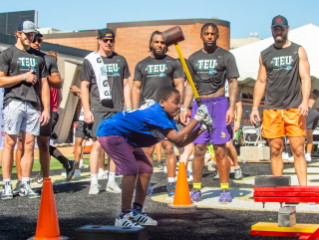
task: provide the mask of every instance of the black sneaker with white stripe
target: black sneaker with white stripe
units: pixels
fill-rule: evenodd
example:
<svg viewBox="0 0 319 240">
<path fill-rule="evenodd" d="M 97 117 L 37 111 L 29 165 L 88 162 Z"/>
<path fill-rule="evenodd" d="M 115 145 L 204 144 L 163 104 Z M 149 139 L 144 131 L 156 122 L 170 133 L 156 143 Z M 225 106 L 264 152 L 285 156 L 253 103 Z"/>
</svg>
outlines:
<svg viewBox="0 0 319 240">
<path fill-rule="evenodd" d="M 115 221 L 115 226 L 126 227 L 137 227 L 141 228 L 142 226 L 137 223 L 131 216 L 132 213 L 129 213 L 124 215 L 120 214 L 119 214 Z"/>
<path fill-rule="evenodd" d="M 135 222 L 136 221 L 139 225 L 146 226 L 157 226 L 158 224 L 158 222 L 150 217 L 144 213 L 137 213 L 135 212 L 133 216 L 132 216 Z"/>
<path fill-rule="evenodd" d="M 29 198 L 37 198 L 41 196 L 37 193 L 32 190 L 30 186 L 30 182 L 28 181 L 29 182 L 22 183 L 20 186 L 19 195 L 22 196 L 27 196 Z"/>
</svg>

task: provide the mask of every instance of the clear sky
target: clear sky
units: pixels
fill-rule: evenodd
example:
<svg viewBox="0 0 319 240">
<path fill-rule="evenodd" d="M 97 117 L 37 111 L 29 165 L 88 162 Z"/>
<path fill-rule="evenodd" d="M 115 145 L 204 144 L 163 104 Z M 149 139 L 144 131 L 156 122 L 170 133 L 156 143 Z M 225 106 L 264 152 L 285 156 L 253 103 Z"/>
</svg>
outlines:
<svg viewBox="0 0 319 240">
<path fill-rule="evenodd" d="M 156 20 L 182 19 L 201 18 L 217 18 L 221 20 L 225 20 L 231 22 L 231 38 L 242 38 L 249 37 L 250 32 L 258 32 L 259 37 L 264 39 L 271 36 L 270 31 L 270 27 L 272 18 L 279 14 L 287 17 L 291 30 L 311 23 L 319 27 L 319 19 L 318 14 L 319 4 L 319 0 L 291 0 L 287 1 L 281 0 L 274 1 L 252 0 L 175 0 L 148 1 L 142 0 L 114 0 L 110 1 L 94 0 L 63 0 L 43 1 L 1 0 L 0 8 L 0 12 L 5 12 L 31 10 L 35 10 L 39 12 L 39 16 L 38 23 L 39 27 L 50 27 L 66 31 L 72 30 L 73 31 L 105 28 L 107 23 Z"/>
</svg>

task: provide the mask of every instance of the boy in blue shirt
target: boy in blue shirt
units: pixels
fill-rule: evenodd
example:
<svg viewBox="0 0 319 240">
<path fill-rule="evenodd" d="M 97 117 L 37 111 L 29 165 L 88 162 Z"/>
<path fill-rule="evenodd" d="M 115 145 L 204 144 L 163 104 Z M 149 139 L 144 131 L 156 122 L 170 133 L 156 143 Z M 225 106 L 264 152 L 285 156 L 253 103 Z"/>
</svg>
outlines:
<svg viewBox="0 0 319 240">
<path fill-rule="evenodd" d="M 141 148 L 150 146 L 162 141 L 165 137 L 174 143 L 179 147 L 183 147 L 196 139 L 202 132 L 206 130 L 206 124 L 213 124 L 205 105 L 200 106 L 194 119 L 184 128 L 178 133 L 174 117 L 180 113 L 180 96 L 179 91 L 170 86 L 164 86 L 159 89 L 156 96 L 156 103 L 145 109 L 140 109 L 129 112 L 120 112 L 110 118 L 106 119 L 99 125 L 97 133 L 97 138 L 104 150 L 115 163 L 117 167 L 117 174 L 123 175 L 122 184 L 122 210 L 115 221 L 115 226 L 136 227 L 141 227 L 141 225 L 157 225 L 157 221 L 148 216 L 142 212 L 143 206 L 153 170 L 152 165 Z M 135 184 L 136 182 L 136 191 L 133 207 L 131 206 Z M 202 122 L 199 128 L 194 129 L 198 122 Z"/>
</svg>

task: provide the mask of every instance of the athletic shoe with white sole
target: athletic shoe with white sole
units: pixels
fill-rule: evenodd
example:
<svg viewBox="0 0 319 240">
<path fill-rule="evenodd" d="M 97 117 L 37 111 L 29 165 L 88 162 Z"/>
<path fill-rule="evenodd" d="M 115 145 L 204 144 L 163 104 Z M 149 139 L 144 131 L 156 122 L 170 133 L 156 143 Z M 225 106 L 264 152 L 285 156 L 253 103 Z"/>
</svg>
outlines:
<svg viewBox="0 0 319 240">
<path fill-rule="evenodd" d="M 240 167 L 236 167 L 238 168 L 234 168 L 235 174 L 234 178 L 235 176 L 235 179 L 242 179 L 243 177 L 242 171 Z"/>
<path fill-rule="evenodd" d="M 308 153 L 306 154 L 305 155 L 305 159 L 307 162 L 311 162 L 312 161 L 311 156 L 311 155 L 312 154 Z"/>
<path fill-rule="evenodd" d="M 36 175 L 35 180 L 35 182 L 39 184 L 43 183 L 44 179 L 42 175 L 42 172 L 40 172 L 40 173 Z"/>
<path fill-rule="evenodd" d="M 27 196 L 29 198 L 38 198 L 41 196 L 38 193 L 34 192 L 34 191 L 30 186 L 30 182 L 28 181 L 29 182 L 22 183 L 20 186 L 19 195 L 22 196 Z"/>
<path fill-rule="evenodd" d="M 69 166 L 70 167 L 66 168 L 66 181 L 70 181 L 74 175 L 75 169 L 77 165 L 76 161 L 69 161 Z"/>
<path fill-rule="evenodd" d="M 2 191 L 1 196 L 1 198 L 2 200 L 13 199 L 13 195 L 11 182 L 4 182 Z"/>
<path fill-rule="evenodd" d="M 290 162 L 294 162 L 294 156 L 292 156 L 288 158 L 289 163 Z"/>
<path fill-rule="evenodd" d="M 95 195 L 99 194 L 100 189 L 100 185 L 98 184 L 93 184 L 91 183 L 89 194 L 91 195 Z"/>
<path fill-rule="evenodd" d="M 13 194 L 18 194 L 20 189 L 21 182 L 19 179 L 14 189 L 13 190 Z"/>
<path fill-rule="evenodd" d="M 150 217 L 144 213 L 133 213 L 133 216 L 132 217 L 139 225 L 144 226 L 157 226 L 158 224 L 158 222 Z"/>
<path fill-rule="evenodd" d="M 136 227 L 141 228 L 142 226 L 140 225 L 131 217 L 132 213 L 130 213 L 123 215 L 124 214 L 119 214 L 115 221 L 115 226 L 122 227 Z"/>
<path fill-rule="evenodd" d="M 74 176 L 74 178 L 80 178 L 81 176 L 81 171 L 79 169 L 75 169 Z"/>
<path fill-rule="evenodd" d="M 79 166 L 80 169 L 88 169 L 89 167 L 89 165 L 84 164 L 83 161 L 84 160 L 80 161 Z"/>
<path fill-rule="evenodd" d="M 107 171 L 103 171 L 100 167 L 99 169 L 98 175 L 98 179 L 107 179 L 108 177 Z"/>
<path fill-rule="evenodd" d="M 115 181 L 112 181 L 108 182 L 106 189 L 107 192 L 120 193 L 122 192 L 121 188 L 120 188 L 118 183 Z"/>
</svg>

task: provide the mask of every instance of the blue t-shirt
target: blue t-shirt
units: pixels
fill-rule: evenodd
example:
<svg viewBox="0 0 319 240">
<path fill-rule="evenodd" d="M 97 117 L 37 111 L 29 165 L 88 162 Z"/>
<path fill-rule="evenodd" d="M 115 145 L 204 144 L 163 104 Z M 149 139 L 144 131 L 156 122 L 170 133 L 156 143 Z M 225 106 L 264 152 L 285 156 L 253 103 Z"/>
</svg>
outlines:
<svg viewBox="0 0 319 240">
<path fill-rule="evenodd" d="M 156 102 L 149 107 L 145 109 L 139 109 L 134 111 L 128 112 L 123 111 L 118 113 L 110 118 L 104 120 L 98 127 L 97 136 L 100 137 L 115 135 L 121 136 L 125 139 L 128 144 L 135 148 L 140 147 L 148 147 L 153 145 L 163 140 L 166 137 L 160 132 L 169 128 L 177 130 L 176 124 L 174 119 L 169 119 L 163 108 Z"/>
</svg>

